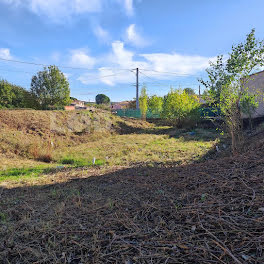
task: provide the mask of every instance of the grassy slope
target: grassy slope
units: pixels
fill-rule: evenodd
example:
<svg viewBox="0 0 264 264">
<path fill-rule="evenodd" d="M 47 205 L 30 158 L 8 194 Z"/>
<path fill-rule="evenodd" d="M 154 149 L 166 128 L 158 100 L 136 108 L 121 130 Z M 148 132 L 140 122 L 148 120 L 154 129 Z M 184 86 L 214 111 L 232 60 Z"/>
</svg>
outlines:
<svg viewBox="0 0 264 264">
<path fill-rule="evenodd" d="M 15 167 L 34 166 L 44 164 L 40 162 L 46 156 L 50 156 L 53 160 L 53 153 L 58 150 L 105 137 L 117 133 L 125 127 L 135 129 L 149 127 L 150 125 L 141 121 L 137 123 L 132 120 L 124 120 L 118 117 L 111 115 L 109 112 L 100 110 L 75 112 L 53 111 L 16 110 L 15 110 L 0 110 L 0 170 L 4 170 Z"/>
<path fill-rule="evenodd" d="M 1 157 L 0 170 L 0 181 L 23 179 L 33 177 L 37 177 L 45 172 L 47 168 L 66 167 L 76 167 L 91 166 L 94 158 L 96 159 L 96 165 L 125 166 L 141 163 L 147 164 L 160 163 L 174 163 L 181 164 L 200 159 L 208 152 L 217 141 L 215 133 L 209 131 L 197 130 L 195 135 L 190 135 L 184 131 L 174 131 L 169 127 L 156 127 L 140 120 L 122 119 L 102 110 L 97 110 L 92 113 L 88 111 L 74 112 L 52 111 L 10 111 L 0 111 L 0 145 Z M 52 157 L 52 163 L 41 162 L 45 156 Z"/>
</svg>

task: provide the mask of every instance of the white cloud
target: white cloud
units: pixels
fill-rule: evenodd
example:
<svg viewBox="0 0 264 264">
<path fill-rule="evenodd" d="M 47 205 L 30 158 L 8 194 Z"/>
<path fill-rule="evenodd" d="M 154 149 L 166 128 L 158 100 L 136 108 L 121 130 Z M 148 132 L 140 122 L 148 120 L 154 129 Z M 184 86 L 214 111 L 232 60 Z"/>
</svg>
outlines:
<svg viewBox="0 0 264 264">
<path fill-rule="evenodd" d="M 168 72 L 172 72 L 176 73 L 180 75 L 187 75 L 194 74 L 202 70 L 203 70 L 209 66 L 209 60 L 213 61 L 216 59 L 214 58 L 213 58 L 198 56 L 183 55 L 175 53 L 167 54 L 169 53 L 154 53 L 150 54 L 141 54 L 140 56 L 144 57 L 149 63 L 150 64 L 150 68 L 156 70 L 154 71 Z"/>
<path fill-rule="evenodd" d="M 70 66 L 75 67 L 82 67 L 93 68 L 94 64 L 95 64 L 96 60 L 93 56 L 92 58 L 85 49 L 78 49 L 74 50 L 71 50 L 70 63 L 69 61 Z"/>
<path fill-rule="evenodd" d="M 5 59 L 12 59 L 11 52 L 10 54 L 10 49 L 6 48 L 0 48 L 0 58 Z"/>
<path fill-rule="evenodd" d="M 124 4 L 126 12 L 127 15 L 129 16 L 133 16 L 134 12 L 133 4 L 133 0 L 124 0 Z"/>
<path fill-rule="evenodd" d="M 17 0 L 1 0 L 5 2 L 4 3 L 15 6 L 19 5 L 23 7 L 28 9 L 37 15 L 47 17 L 53 22 L 60 23 L 64 23 L 66 19 L 70 19 L 72 16 L 86 13 L 90 13 L 97 12 L 101 11 L 102 0 L 23 0 L 25 1 Z"/>
<path fill-rule="evenodd" d="M 101 41 L 106 43 L 110 41 L 110 34 L 104 29 L 99 25 L 96 25 L 93 29 L 93 31 L 97 38 Z"/>
<path fill-rule="evenodd" d="M 148 45 L 148 41 L 147 41 L 136 31 L 136 27 L 135 24 L 132 24 L 127 28 L 126 33 L 126 40 L 132 44 L 139 47 L 143 47 L 147 45 Z"/>
<path fill-rule="evenodd" d="M 124 43 L 120 41 L 116 41 L 112 43 L 112 49 L 110 53 L 102 58 L 97 58 L 97 62 L 105 66 L 92 73 L 85 73 L 78 78 L 83 84 L 87 84 L 103 83 L 110 86 L 120 83 L 127 83 L 135 81 L 135 75 L 130 71 L 136 68 L 150 70 L 154 70 L 154 72 L 149 71 L 145 72 L 149 77 L 159 80 L 168 80 L 172 81 L 183 76 L 198 75 L 202 71 L 209 66 L 209 60 L 214 61 L 214 57 L 209 57 L 186 55 L 175 53 L 160 53 L 138 54 L 125 48 Z M 177 73 L 170 75 L 165 72 Z M 136 59 L 136 57 L 143 58 L 141 59 Z"/>
</svg>

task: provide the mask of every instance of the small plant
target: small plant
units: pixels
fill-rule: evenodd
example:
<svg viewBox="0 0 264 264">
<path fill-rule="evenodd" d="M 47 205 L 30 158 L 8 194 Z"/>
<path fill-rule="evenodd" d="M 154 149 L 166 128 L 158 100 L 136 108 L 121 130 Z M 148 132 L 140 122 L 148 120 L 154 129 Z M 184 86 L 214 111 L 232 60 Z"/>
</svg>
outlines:
<svg viewBox="0 0 264 264">
<path fill-rule="evenodd" d="M 0 212 L 0 222 L 1 222 L 5 223 L 7 220 L 7 215 L 4 213 Z"/>
<path fill-rule="evenodd" d="M 75 167 L 96 166 L 100 166 L 105 164 L 105 162 L 101 160 L 97 160 L 93 161 L 93 160 L 90 161 L 82 158 L 70 157 L 64 157 L 66 158 L 62 158 L 60 161 L 61 164 L 66 164 L 71 165 Z"/>
</svg>

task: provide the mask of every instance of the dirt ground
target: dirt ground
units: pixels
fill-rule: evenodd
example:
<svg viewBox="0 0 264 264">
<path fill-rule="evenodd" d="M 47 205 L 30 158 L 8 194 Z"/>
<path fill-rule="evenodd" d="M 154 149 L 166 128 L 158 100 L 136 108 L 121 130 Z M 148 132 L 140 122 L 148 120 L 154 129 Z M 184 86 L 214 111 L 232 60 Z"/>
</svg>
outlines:
<svg viewBox="0 0 264 264">
<path fill-rule="evenodd" d="M 81 169 L 70 169 L 46 175 L 44 179 L 18 186 L 1 186 L 0 191 L 0 263 L 123 263 L 127 264 L 142 263 L 248 263 L 264 264 L 264 144 L 263 134 L 253 140 L 246 151 L 234 157 L 221 158 L 198 163 L 179 166 L 171 164 L 166 166 L 158 164 L 124 167 Z"/>
</svg>

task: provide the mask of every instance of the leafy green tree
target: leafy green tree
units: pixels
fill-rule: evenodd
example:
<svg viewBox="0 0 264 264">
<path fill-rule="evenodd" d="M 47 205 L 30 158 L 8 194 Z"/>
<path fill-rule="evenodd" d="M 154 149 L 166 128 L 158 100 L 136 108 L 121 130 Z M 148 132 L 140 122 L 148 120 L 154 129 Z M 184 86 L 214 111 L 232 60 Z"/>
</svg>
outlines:
<svg viewBox="0 0 264 264">
<path fill-rule="evenodd" d="M 252 117 L 259 105 L 258 98 L 258 96 L 260 95 L 256 94 L 245 93 L 242 97 L 240 101 L 240 103 L 241 111 L 248 116 L 249 120 L 250 131 L 253 127 L 252 121 Z"/>
<path fill-rule="evenodd" d="M 148 98 L 148 108 L 151 112 L 152 114 L 156 115 L 161 113 L 162 111 L 163 102 L 163 98 L 156 95 L 154 95 Z"/>
<path fill-rule="evenodd" d="M 167 96 L 164 97 L 163 109 L 162 113 L 162 117 L 171 121 L 178 127 L 182 127 L 183 125 L 188 123 L 192 124 L 196 122 L 198 119 L 200 115 L 198 110 L 200 105 L 197 97 L 195 96 L 190 95 L 185 91 L 179 90 L 181 89 L 175 90 L 171 89 Z"/>
<path fill-rule="evenodd" d="M 70 103 L 70 92 L 69 83 L 63 73 L 55 66 L 49 66 L 47 69 L 45 66 L 43 71 L 39 71 L 36 75 L 32 77 L 31 86 L 31 93 L 36 99 L 39 105 L 40 109 L 46 110 L 44 109 L 60 108 Z"/>
<path fill-rule="evenodd" d="M 141 93 L 139 99 L 139 103 L 142 119 L 146 120 L 146 115 L 148 108 L 148 98 L 147 93 L 145 85 L 143 88 L 142 86 Z"/>
<path fill-rule="evenodd" d="M 195 95 L 195 93 L 194 89 L 190 88 L 185 88 L 184 90 L 187 94 L 191 95 Z"/>
<path fill-rule="evenodd" d="M 30 92 L 23 88 L 17 85 L 12 84 L 4 80 L 0 80 L 0 107 L 5 108 L 35 108 L 36 104 L 35 105 L 35 100 L 32 96 Z"/>
<path fill-rule="evenodd" d="M 264 48 L 264 42 L 256 40 L 255 35 L 255 30 L 253 29 L 247 37 L 245 42 L 233 46 L 228 58 L 225 62 L 222 55 L 218 57 L 216 63 L 211 63 L 211 66 L 207 70 L 209 81 L 200 80 L 206 87 L 209 91 L 210 97 L 220 108 L 232 138 L 232 147 L 233 153 L 238 152 L 243 143 L 243 130 L 241 113 L 242 111 L 241 106 L 252 102 L 254 95 L 254 91 L 249 91 L 248 82 L 255 77 L 250 76 L 250 74 L 259 67 L 263 66 Z M 255 107 L 253 102 L 253 107 L 250 111 L 254 109 Z"/>
<path fill-rule="evenodd" d="M 96 99 L 96 104 L 109 104 L 110 102 L 110 98 L 104 94 L 98 94 L 95 99 Z"/>
<path fill-rule="evenodd" d="M 0 83 L 0 105 L 1 107 L 5 107 L 7 108 L 12 107 L 12 102 L 14 95 L 13 91 L 12 90 L 12 85 L 6 81 L 5 80 L 1 80 Z"/>
<path fill-rule="evenodd" d="M 224 59 L 223 55 L 219 55 L 217 58 L 216 62 L 210 62 L 209 61 L 210 67 L 206 69 L 207 74 L 208 76 L 208 80 L 199 79 L 200 83 L 201 83 L 205 86 L 206 90 L 208 103 L 209 103 L 215 106 L 219 104 L 221 91 L 224 85 L 229 82 L 229 76 L 225 74 L 224 63 Z"/>
</svg>

